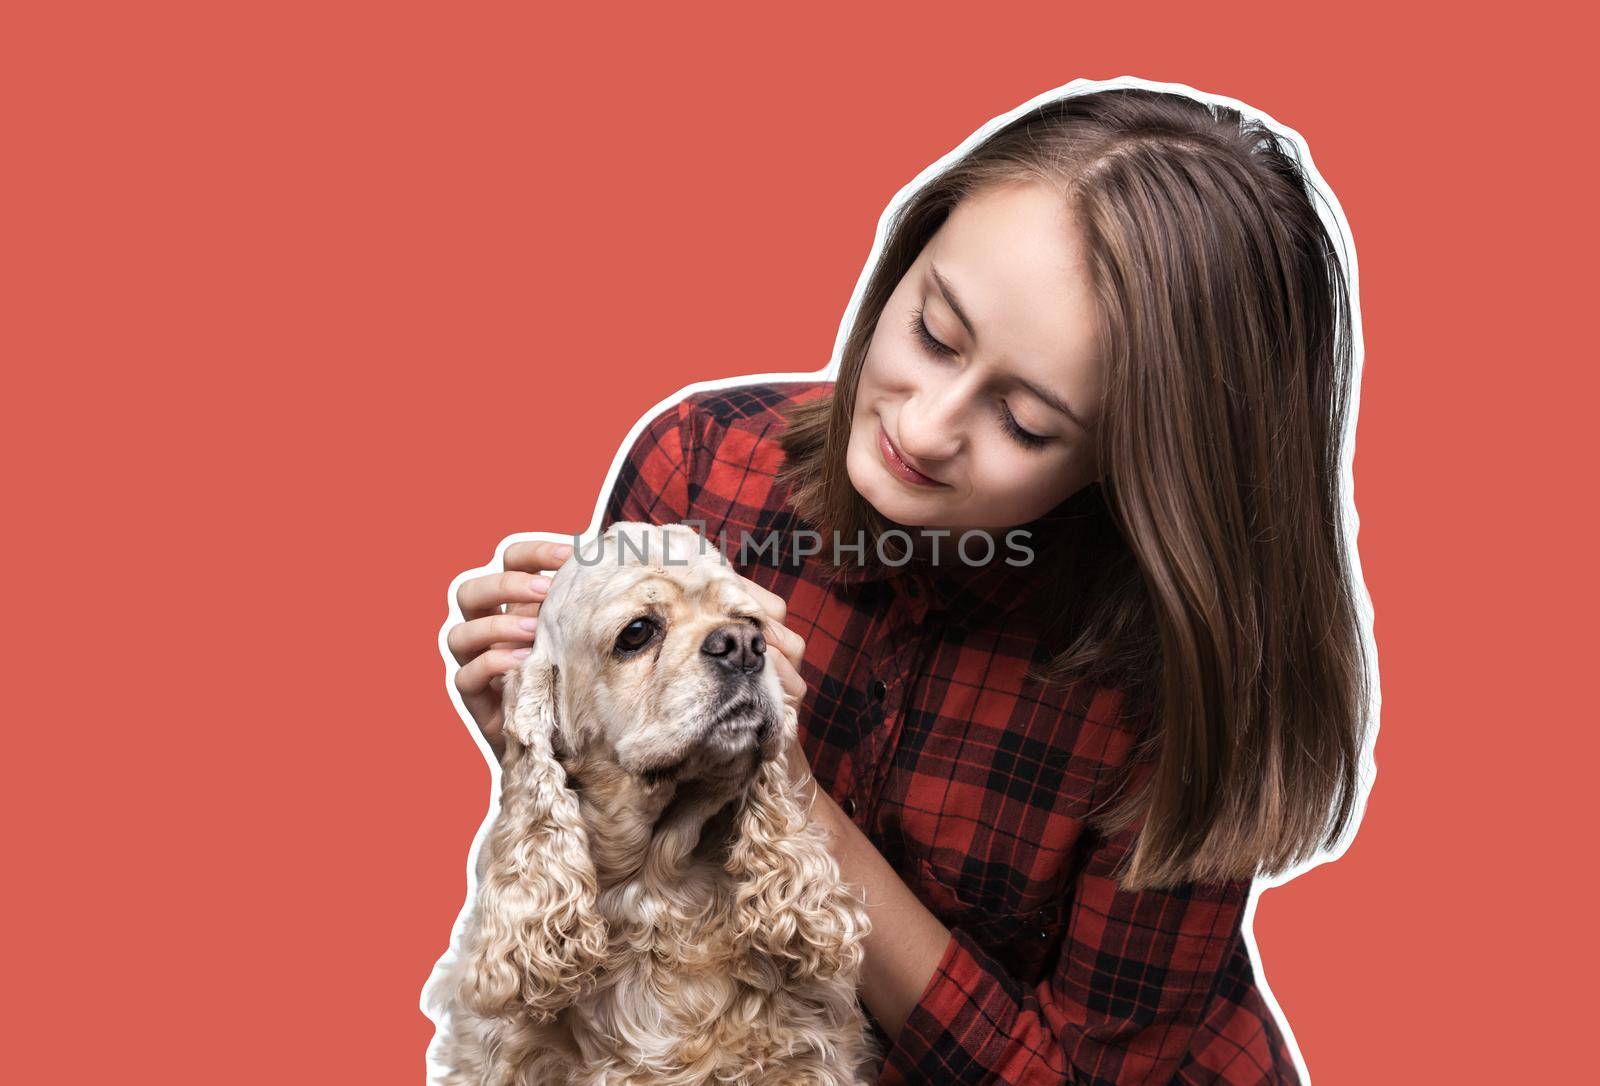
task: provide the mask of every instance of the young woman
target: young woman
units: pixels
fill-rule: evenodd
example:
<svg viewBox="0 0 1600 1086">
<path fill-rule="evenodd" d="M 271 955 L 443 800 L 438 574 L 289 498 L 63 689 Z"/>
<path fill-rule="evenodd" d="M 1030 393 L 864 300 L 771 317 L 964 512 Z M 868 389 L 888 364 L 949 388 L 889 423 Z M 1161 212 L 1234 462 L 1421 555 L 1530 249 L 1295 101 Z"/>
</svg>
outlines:
<svg viewBox="0 0 1600 1086">
<path fill-rule="evenodd" d="M 1341 514 L 1341 450 L 1352 371 L 1348 284 L 1289 142 L 1231 109 L 1131 87 L 1059 98 L 1013 119 L 914 195 L 895 217 L 842 354 L 836 381 L 772 381 L 696 392 L 654 417 L 628 453 L 602 519 L 695 523 L 764 595 L 778 668 L 801 713 L 791 768 L 816 780 L 812 817 L 827 824 L 844 877 L 865 888 L 872 915 L 861 997 L 883 1036 L 883 1083 L 1297 1082 L 1288 1043 L 1264 1000 L 1241 930 L 1254 877 L 1287 871 L 1338 840 L 1359 811 L 1369 675 Z M 547 579 L 569 549 L 539 542 L 507 549 L 504 574 L 467 581 L 457 593 L 464 619 L 448 636 L 464 701 L 491 743 L 499 744 L 498 678 L 528 652 Z"/>
</svg>

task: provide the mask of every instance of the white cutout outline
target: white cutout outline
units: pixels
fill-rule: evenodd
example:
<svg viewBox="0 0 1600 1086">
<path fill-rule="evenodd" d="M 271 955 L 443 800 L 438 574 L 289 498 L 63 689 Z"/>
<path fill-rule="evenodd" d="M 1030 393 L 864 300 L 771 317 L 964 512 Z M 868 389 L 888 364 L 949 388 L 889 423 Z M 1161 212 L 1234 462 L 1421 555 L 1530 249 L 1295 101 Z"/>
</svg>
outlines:
<svg viewBox="0 0 1600 1086">
<path fill-rule="evenodd" d="M 720 378 L 688 384 L 656 403 L 633 425 L 619 447 L 601 489 L 584 540 L 596 532 L 625 456 L 651 420 L 695 393 L 764 382 L 810 382 L 836 379 L 843 347 L 872 273 L 880 260 L 888 224 L 903 204 L 915 193 L 996 130 L 1046 102 L 1107 89 L 1131 87 L 1167 92 L 1234 109 L 1293 142 L 1302 172 L 1315 197 L 1319 217 L 1341 246 L 1340 263 L 1349 289 L 1351 366 L 1346 424 L 1341 443 L 1340 482 L 1342 522 L 1361 635 L 1371 685 L 1355 805 L 1348 828 L 1334 844 L 1277 876 L 1255 878 L 1241 923 L 1257 985 L 1286 1040 L 1300 1078 L 1308 1086 L 1312 1081 L 1295 1035 L 1267 979 L 1252 926 L 1262 891 L 1285 884 L 1307 871 L 1342 857 L 1358 833 L 1376 775 L 1375 751 L 1382 699 L 1378 657 L 1373 631 L 1374 609 L 1362 572 L 1358 545 L 1359 519 L 1354 500 L 1353 460 L 1364 358 L 1357 259 L 1353 238 L 1342 207 L 1314 164 L 1308 144 L 1298 132 L 1235 98 L 1196 90 L 1187 84 L 1153 81 L 1126 75 L 1102 80 L 1076 79 L 1043 93 L 984 123 L 961 143 L 920 172 L 894 195 L 878 220 L 873 246 L 840 324 L 829 363 L 819 371 L 782 371 Z M 457 666 L 446 641 L 449 629 L 463 620 L 455 595 L 464 581 L 503 570 L 504 551 L 515 543 L 540 540 L 571 543 L 568 533 L 522 532 L 502 538 L 490 563 L 461 572 L 450 583 L 447 599 L 448 615 L 438 634 L 438 646 L 446 668 L 446 689 L 461 721 L 491 767 L 490 805 L 469 849 L 466 867 L 467 895 L 451 929 L 450 945 L 435 964 L 421 992 L 419 1008 L 437 1027 L 426 1053 L 428 1083 L 436 1082 L 444 1073 L 436 1052 L 447 1022 L 432 1015 L 433 990 L 459 954 L 461 938 L 477 894 L 476 862 L 499 810 L 501 767 L 464 705 L 454 683 Z"/>
</svg>

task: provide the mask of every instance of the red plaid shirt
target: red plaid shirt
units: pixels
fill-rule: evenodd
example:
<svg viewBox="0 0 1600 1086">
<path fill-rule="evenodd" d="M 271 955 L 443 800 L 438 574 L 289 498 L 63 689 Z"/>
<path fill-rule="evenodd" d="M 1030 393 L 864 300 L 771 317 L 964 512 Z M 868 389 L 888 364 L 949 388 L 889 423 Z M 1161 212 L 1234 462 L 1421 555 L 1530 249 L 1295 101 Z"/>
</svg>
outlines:
<svg viewBox="0 0 1600 1086">
<path fill-rule="evenodd" d="M 1047 659 L 1036 632 L 1047 604 L 1030 591 L 1027 567 L 1007 565 L 1002 551 L 988 565 L 864 566 L 847 550 L 835 567 L 829 538 L 818 555 L 796 560 L 793 532 L 813 530 L 786 505 L 786 489 L 775 484 L 786 405 L 827 392 L 827 381 L 759 383 L 695 393 L 654 417 L 630 449 L 605 506 L 602 528 L 615 521 L 690 522 L 721 548 L 741 573 L 787 600 L 786 624 L 806 640 L 799 736 L 817 779 L 951 933 L 935 972 L 894 1044 L 888 1046 L 880 1083 L 1298 1083 L 1284 1038 L 1262 998 L 1240 928 L 1251 885 L 1244 881 L 1138 893 L 1119 890 L 1110 874 L 1131 843 L 1131 833 L 1105 840 L 1084 822 L 1127 765 L 1138 728 L 1119 716 L 1120 692 L 1082 684 L 1047 690 L 1022 673 L 1029 663 Z M 782 552 L 757 551 L 776 532 Z M 1047 543 L 1035 537 L 1027 545 L 1046 555 Z"/>
</svg>

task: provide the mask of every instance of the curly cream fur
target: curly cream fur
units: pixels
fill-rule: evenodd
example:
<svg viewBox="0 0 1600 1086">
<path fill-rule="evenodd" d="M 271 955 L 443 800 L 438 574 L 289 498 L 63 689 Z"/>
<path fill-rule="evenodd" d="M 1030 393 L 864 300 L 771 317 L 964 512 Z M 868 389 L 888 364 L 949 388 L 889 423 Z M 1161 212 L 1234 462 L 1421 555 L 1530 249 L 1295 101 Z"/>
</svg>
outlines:
<svg viewBox="0 0 1600 1086">
<path fill-rule="evenodd" d="M 501 808 L 480 857 L 478 892 L 457 960 L 444 984 L 440 1050 L 448 1086 L 711 1086 L 855 1086 L 875 1078 L 876 1061 L 855 994 L 868 920 L 861 900 L 842 882 L 821 830 L 805 817 L 784 754 L 796 726 L 768 664 L 757 697 L 776 725 L 755 748 L 711 759 L 690 780 L 657 780 L 624 764 L 632 751 L 668 742 L 617 722 L 628 714 L 606 698 L 639 669 L 609 674 L 587 665 L 602 592 L 628 563 L 574 569 L 570 559 L 553 583 L 535 651 L 507 683 Z M 684 637 L 697 638 L 741 595 L 718 558 L 685 569 L 644 563 L 647 570 L 685 584 Z M 691 678 L 698 659 L 686 649 L 631 696 L 655 707 L 653 686 Z M 601 538 L 609 546 L 618 534 L 695 533 L 681 524 L 660 528 L 624 522 Z"/>
</svg>

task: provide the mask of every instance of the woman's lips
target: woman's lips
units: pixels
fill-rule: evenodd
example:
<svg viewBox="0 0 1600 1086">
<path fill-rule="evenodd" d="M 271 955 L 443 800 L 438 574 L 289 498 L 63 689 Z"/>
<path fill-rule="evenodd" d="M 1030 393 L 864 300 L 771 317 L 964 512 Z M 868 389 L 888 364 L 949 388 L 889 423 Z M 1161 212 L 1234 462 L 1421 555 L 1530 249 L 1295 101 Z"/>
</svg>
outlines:
<svg viewBox="0 0 1600 1086">
<path fill-rule="evenodd" d="M 942 487 L 946 485 L 918 471 L 903 460 L 890 440 L 880 419 L 878 433 L 878 443 L 881 456 L 889 470 L 899 478 L 910 484 L 931 488 Z"/>
</svg>

